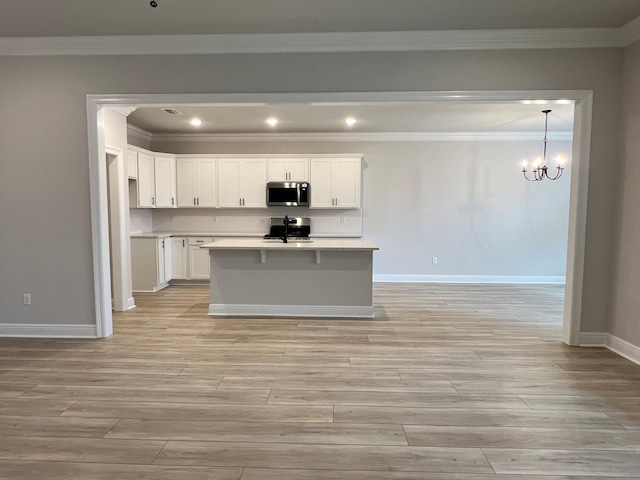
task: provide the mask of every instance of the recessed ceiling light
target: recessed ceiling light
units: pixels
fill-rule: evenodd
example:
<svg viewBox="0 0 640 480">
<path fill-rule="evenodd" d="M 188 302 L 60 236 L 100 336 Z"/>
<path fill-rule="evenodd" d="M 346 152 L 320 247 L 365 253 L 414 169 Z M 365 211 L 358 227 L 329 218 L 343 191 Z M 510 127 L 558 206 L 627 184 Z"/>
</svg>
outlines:
<svg viewBox="0 0 640 480">
<path fill-rule="evenodd" d="M 345 119 L 345 123 L 349 126 L 353 126 L 356 122 L 356 119 L 353 117 L 348 117 Z"/>
<path fill-rule="evenodd" d="M 198 118 L 194 118 L 190 121 L 191 125 L 192 125 L 196 127 L 200 126 L 202 123 L 202 121 Z"/>
<path fill-rule="evenodd" d="M 271 117 L 266 120 L 266 121 L 270 126 L 274 127 L 278 123 L 278 119 L 274 117 Z"/>
</svg>

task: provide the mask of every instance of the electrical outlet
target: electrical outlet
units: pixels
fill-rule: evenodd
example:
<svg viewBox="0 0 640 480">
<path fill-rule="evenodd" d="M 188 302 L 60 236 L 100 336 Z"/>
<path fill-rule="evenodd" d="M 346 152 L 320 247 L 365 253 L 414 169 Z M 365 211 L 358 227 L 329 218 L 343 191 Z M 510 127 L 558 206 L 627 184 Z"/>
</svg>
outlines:
<svg viewBox="0 0 640 480">
<path fill-rule="evenodd" d="M 26 305 L 31 305 L 32 303 L 31 298 L 31 294 L 29 293 L 24 293 L 23 296 L 23 304 Z"/>
<path fill-rule="evenodd" d="M 433 258 L 432 256 L 432 264 L 436 265 L 437 263 L 438 265 L 438 257 L 434 256 Z"/>
</svg>

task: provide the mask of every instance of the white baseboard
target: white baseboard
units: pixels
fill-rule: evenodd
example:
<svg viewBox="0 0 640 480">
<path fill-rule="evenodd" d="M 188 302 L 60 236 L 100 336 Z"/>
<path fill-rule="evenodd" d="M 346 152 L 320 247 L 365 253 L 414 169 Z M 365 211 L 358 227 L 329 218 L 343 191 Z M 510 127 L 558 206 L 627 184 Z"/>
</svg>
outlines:
<svg viewBox="0 0 640 480">
<path fill-rule="evenodd" d="M 640 347 L 605 332 L 595 332 L 591 333 L 580 333 L 580 346 L 587 347 L 605 347 L 617 354 L 635 363 L 640 365 Z"/>
<path fill-rule="evenodd" d="M 421 283 L 476 283 L 481 284 L 485 283 L 514 284 L 559 284 L 564 285 L 566 280 L 566 276 L 505 276 L 483 275 L 406 275 L 384 274 L 373 274 L 373 282 L 398 282 Z"/>
<path fill-rule="evenodd" d="M 589 332 L 587 333 L 580 333 L 579 341 L 580 347 L 606 347 L 608 334 L 605 332 Z"/>
<path fill-rule="evenodd" d="M 127 310 L 129 310 L 135 308 L 136 306 L 134 297 L 130 297 L 127 302 L 126 309 Z"/>
<path fill-rule="evenodd" d="M 41 324 L 0 324 L 0 337 L 20 337 L 43 338 L 97 338 L 96 325 Z"/>
<path fill-rule="evenodd" d="M 209 304 L 209 315 L 216 316 L 267 316 L 290 317 L 337 317 L 360 318 L 374 318 L 374 311 L 372 306 L 325 306 L 321 305 L 317 306 L 295 305 L 245 305 Z"/>
</svg>

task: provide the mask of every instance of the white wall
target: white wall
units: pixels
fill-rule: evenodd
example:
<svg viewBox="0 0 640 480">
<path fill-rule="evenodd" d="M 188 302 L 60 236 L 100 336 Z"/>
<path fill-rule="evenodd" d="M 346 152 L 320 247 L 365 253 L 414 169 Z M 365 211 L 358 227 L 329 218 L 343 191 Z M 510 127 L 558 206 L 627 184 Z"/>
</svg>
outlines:
<svg viewBox="0 0 640 480">
<path fill-rule="evenodd" d="M 611 247 L 619 138 L 620 86 L 623 53 L 621 49 L 554 49 L 550 50 L 392 52 L 374 53 L 115 56 L 48 56 L 0 57 L 0 248 L 0 323 L 91 324 L 95 323 L 86 113 L 86 94 L 169 93 L 384 91 L 553 90 L 594 90 L 594 118 L 591 150 L 582 331 L 600 332 L 606 329 L 610 283 Z M 22 292 L 32 292 L 34 305 L 22 307 Z"/>
<path fill-rule="evenodd" d="M 640 40 L 625 50 L 625 57 L 623 83 L 624 98 L 623 103 L 624 122 L 622 131 L 623 163 L 619 171 L 619 202 L 615 264 L 612 293 L 612 312 L 608 332 L 615 336 L 640 348 L 640 215 L 640 96 Z"/>
<path fill-rule="evenodd" d="M 440 279 L 444 276 L 453 281 L 467 277 L 562 277 L 565 273 L 567 242 L 570 176 L 568 172 L 557 182 L 527 182 L 522 177 L 520 162 L 524 157 L 532 158 L 542 154 L 542 141 L 476 141 L 299 142 L 220 142 L 174 143 L 152 142 L 155 150 L 176 153 L 271 153 L 275 154 L 363 152 L 363 235 L 380 246 L 380 251 L 375 253 L 374 273 L 386 279 L 402 279 L 408 276 L 422 276 L 424 280 Z M 198 231 L 198 224 L 207 231 L 223 231 L 227 220 L 234 212 L 179 210 L 154 210 L 154 229 L 161 231 Z M 571 156 L 571 142 L 549 140 L 549 158 L 561 153 Z M 337 233 L 345 225 L 315 217 L 313 230 L 322 233 L 328 228 Z M 325 215 L 353 215 L 357 221 L 358 211 L 321 212 Z M 317 210 L 295 209 L 303 215 L 319 215 Z M 244 224 L 249 228 L 252 218 L 246 218 Z M 432 256 L 438 256 L 438 264 L 432 264 Z M 264 217 L 272 216 L 265 210 Z"/>
</svg>

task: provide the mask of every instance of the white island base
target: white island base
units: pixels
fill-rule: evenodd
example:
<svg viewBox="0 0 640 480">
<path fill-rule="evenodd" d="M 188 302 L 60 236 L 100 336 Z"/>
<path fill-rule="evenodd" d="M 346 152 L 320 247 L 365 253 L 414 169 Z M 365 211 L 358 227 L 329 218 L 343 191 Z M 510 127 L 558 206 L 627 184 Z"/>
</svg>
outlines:
<svg viewBox="0 0 640 480">
<path fill-rule="evenodd" d="M 209 315 L 218 316 L 273 316 L 370 318 L 374 316 L 372 301 L 372 258 L 376 245 L 359 240 L 317 240 L 307 243 L 282 243 L 248 239 L 238 240 L 229 239 L 202 246 L 210 249 L 211 277 Z"/>
</svg>

